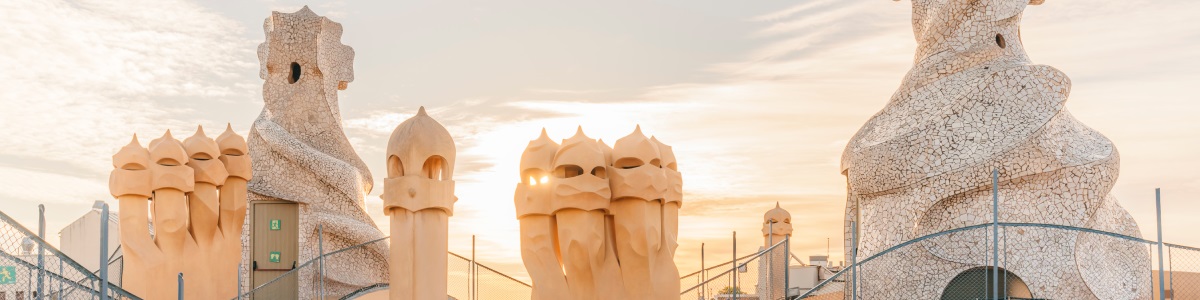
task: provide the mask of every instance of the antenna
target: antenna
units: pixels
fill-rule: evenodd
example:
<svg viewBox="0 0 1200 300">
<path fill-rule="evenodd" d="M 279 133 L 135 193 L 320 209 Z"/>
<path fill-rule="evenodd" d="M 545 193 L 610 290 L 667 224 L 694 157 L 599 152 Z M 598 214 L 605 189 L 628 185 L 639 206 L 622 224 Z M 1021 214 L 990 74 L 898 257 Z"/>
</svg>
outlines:
<svg viewBox="0 0 1200 300">
<path fill-rule="evenodd" d="M 830 238 L 827 237 L 827 253 L 826 257 L 830 257 Z"/>
</svg>

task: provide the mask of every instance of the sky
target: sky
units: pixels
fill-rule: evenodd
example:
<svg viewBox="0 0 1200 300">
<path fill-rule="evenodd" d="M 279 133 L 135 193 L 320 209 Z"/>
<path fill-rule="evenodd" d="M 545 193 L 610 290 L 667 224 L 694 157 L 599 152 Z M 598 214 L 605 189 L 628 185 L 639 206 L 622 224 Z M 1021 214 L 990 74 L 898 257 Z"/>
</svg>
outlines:
<svg viewBox="0 0 1200 300">
<path fill-rule="evenodd" d="M 565 139 L 580 125 L 590 137 L 613 141 L 631 132 L 636 125 L 673 147 L 686 184 L 677 262 L 683 274 L 698 270 L 702 243 L 709 263 L 730 258 L 731 233 L 737 231 L 738 255 L 749 254 L 762 244 L 761 215 L 778 203 L 793 215 L 793 251 L 801 257 L 826 254 L 827 238 L 833 250 L 831 261 L 840 261 L 846 183 L 837 166 L 849 137 L 887 102 L 913 61 L 910 2 L 879 0 L 727 1 L 466 1 L 327 1 L 17 0 L 0 3 L 0 209 L 31 229 L 37 222 L 37 204 L 46 204 L 49 241 L 57 243 L 57 231 L 84 214 L 95 200 L 107 200 L 111 156 L 137 132 L 145 142 L 169 129 L 177 136 L 190 136 L 200 124 L 214 133 L 227 123 L 244 136 L 263 106 L 256 50 L 264 38 L 262 23 L 271 11 L 294 12 L 304 5 L 344 25 L 343 43 L 355 48 L 355 81 L 338 94 L 346 134 L 377 180 L 365 207 L 382 229 L 388 226 L 380 202 L 387 138 L 393 128 L 423 106 L 455 136 L 459 151 L 455 174 L 457 201 L 450 223 L 450 251 L 469 254 L 472 234 L 477 236 L 478 261 L 518 278 L 528 278 L 521 263 L 512 197 L 521 151 L 544 127 L 553 139 Z M 1167 242 L 1198 246 L 1200 179 L 1200 117 L 1200 98 L 1194 91 L 1200 76 L 1200 22 L 1193 21 L 1200 2 L 1187 0 L 1051 1 L 1026 9 L 1022 30 L 1024 45 L 1035 63 L 1054 66 L 1070 76 L 1074 85 L 1067 107 L 1075 117 L 1109 137 L 1121 152 L 1121 173 L 1113 193 L 1139 223 L 1144 237 L 1155 237 L 1154 188 L 1163 188 L 1163 236 Z"/>
</svg>

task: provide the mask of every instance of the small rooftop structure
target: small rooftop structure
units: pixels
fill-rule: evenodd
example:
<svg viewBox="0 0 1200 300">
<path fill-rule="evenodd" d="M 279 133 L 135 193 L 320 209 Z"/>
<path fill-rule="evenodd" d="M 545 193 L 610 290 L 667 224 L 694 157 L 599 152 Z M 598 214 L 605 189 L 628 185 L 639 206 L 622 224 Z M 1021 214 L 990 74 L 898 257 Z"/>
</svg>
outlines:
<svg viewBox="0 0 1200 300">
<path fill-rule="evenodd" d="M 82 266 L 93 272 L 99 271 L 100 259 L 98 253 L 100 246 L 100 231 L 101 213 L 104 201 L 96 200 L 91 209 L 74 221 L 59 231 L 60 239 L 60 250 Z M 108 256 L 110 262 L 121 257 L 120 245 L 119 218 L 117 213 L 110 211 L 108 221 Z"/>
</svg>

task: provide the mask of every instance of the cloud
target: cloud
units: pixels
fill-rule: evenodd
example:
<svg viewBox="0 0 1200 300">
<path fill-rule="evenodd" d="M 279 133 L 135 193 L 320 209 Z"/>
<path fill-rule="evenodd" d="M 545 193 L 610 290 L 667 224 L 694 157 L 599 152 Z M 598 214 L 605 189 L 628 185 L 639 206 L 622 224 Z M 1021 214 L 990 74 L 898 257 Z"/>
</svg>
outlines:
<svg viewBox="0 0 1200 300">
<path fill-rule="evenodd" d="M 135 132 L 141 132 L 143 139 L 156 136 L 166 129 L 194 128 L 195 124 L 218 125 L 200 112 L 217 102 L 227 102 L 249 90 L 247 76 L 240 71 L 253 64 L 250 43 L 238 38 L 241 29 L 236 23 L 187 2 L 177 1 L 26 1 L 6 2 L 0 10 L 0 23 L 22 25 L 1 30 L 0 67 L 8 71 L 0 73 L 0 80 L 8 84 L 0 93 L 4 108 L 0 113 L 0 153 L 12 157 L 36 157 L 71 164 L 98 174 L 112 167 L 106 159 Z"/>
<path fill-rule="evenodd" d="M 761 27 L 746 34 L 746 52 L 712 61 L 693 75 L 663 72 L 634 56 L 635 67 L 615 65 L 615 70 L 638 70 L 648 80 L 676 74 L 681 79 L 638 87 L 610 86 L 601 75 L 579 76 L 596 84 L 533 76 L 508 90 L 486 86 L 513 82 L 478 80 L 469 87 L 432 95 L 427 111 L 454 134 L 459 149 L 455 177 L 459 199 L 451 223 L 450 250 L 468 254 L 471 235 L 478 235 L 480 260 L 510 275 L 524 278 L 511 195 L 522 149 L 544 126 L 555 140 L 566 138 L 580 125 L 588 135 L 612 143 L 637 125 L 674 147 L 684 177 L 686 194 L 677 262 L 684 274 L 698 269 L 699 243 L 706 243 L 710 263 L 729 256 L 729 231 L 739 230 L 739 255 L 760 246 L 760 216 L 777 201 L 792 213 L 796 232 L 793 250 L 800 256 L 824 253 L 824 237 L 832 237 L 834 260 L 839 259 L 845 179 L 837 169 L 842 148 L 862 123 L 885 104 L 912 62 L 913 42 L 908 2 L 815 0 L 746 19 Z M 78 201 L 86 210 L 92 199 L 105 199 L 109 157 L 137 131 L 144 144 L 168 128 L 185 137 L 198 124 L 215 127 L 230 119 L 243 135 L 262 104 L 255 49 L 259 41 L 245 40 L 244 28 L 260 29 L 262 17 L 244 25 L 185 1 L 112 1 L 0 2 L 0 24 L 19 24 L 0 28 L 0 80 L 9 84 L 0 91 L 0 182 L 35 188 L 2 192 L 7 207 L 54 201 Z M 1200 2 L 1133 0 L 1108 2 L 1052 1 L 1026 10 L 1022 38 L 1035 62 L 1062 68 L 1076 83 L 1069 106 L 1078 118 L 1111 137 L 1122 151 L 1124 163 L 1116 194 L 1148 231 L 1153 212 L 1145 197 L 1152 186 L 1164 186 L 1175 196 L 1200 193 L 1200 181 L 1180 170 L 1200 169 L 1200 160 L 1194 159 L 1197 101 L 1190 88 L 1199 79 L 1200 27 L 1187 12 L 1200 10 Z M 355 95 L 380 102 L 341 100 L 346 134 L 379 182 L 366 201 L 368 213 L 383 227 L 388 223 L 380 211 L 385 143 L 393 128 L 418 110 L 404 90 Z M 1167 228 L 1192 228 L 1200 223 L 1183 215 L 1199 207 L 1179 200 L 1167 217 Z M 459 87 L 465 77 L 422 74 L 418 85 Z M 481 68 L 477 60 L 451 61 L 416 55 L 434 67 L 455 62 Z M 344 2 L 313 6 L 326 14 L 346 14 Z M 404 45 L 405 53 L 446 52 L 436 46 Z M 539 60 L 529 59 L 519 70 L 537 73 Z M 357 48 L 360 59 L 370 57 L 372 47 Z M 361 27 L 364 36 L 392 33 Z M 358 61 L 359 72 L 370 69 L 368 62 Z M 506 68 L 483 68 L 490 72 L 515 72 Z M 1182 244 L 1200 244 L 1183 236 Z M 571 56 L 550 62 L 581 59 Z M 511 90 L 513 94 L 485 94 Z"/>
<path fill-rule="evenodd" d="M 198 123 L 214 129 L 225 125 L 229 108 L 255 101 L 243 96 L 254 93 L 257 64 L 252 50 L 254 43 L 240 39 L 240 24 L 187 2 L 173 0 L 159 1 L 138 0 L 86 1 L 6 1 L 0 4 L 0 40 L 0 81 L 6 84 L 0 91 L 0 164 L 1 206 L 23 224 L 36 224 L 36 214 L 15 212 L 35 212 L 34 204 L 47 204 L 47 223 L 51 232 L 67 224 L 90 208 L 93 200 L 110 199 L 106 180 L 112 167 L 110 157 L 137 132 L 143 145 L 172 128 L 177 137 L 189 135 Z M 237 124 L 244 135 L 248 124 Z"/>
</svg>

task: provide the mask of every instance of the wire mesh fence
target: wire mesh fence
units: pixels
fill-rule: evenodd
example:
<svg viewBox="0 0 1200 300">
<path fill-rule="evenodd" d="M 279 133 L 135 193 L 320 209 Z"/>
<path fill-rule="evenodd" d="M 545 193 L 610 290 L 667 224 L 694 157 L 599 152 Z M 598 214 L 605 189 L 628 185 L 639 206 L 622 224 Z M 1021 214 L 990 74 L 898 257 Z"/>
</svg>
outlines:
<svg viewBox="0 0 1200 300">
<path fill-rule="evenodd" d="M 123 286 L 123 277 L 124 257 L 116 254 L 109 258 L 107 272 L 108 270 L 108 279 L 111 284 L 118 286 Z M 117 252 L 118 254 L 121 252 Z"/>
<path fill-rule="evenodd" d="M 755 253 L 741 257 L 734 261 L 729 261 L 688 274 L 681 277 L 681 285 L 684 289 L 680 296 L 680 300 L 717 300 L 732 299 L 755 300 L 767 300 L 786 299 L 788 268 L 790 257 L 787 245 L 789 241 L 785 240 Z"/>
<path fill-rule="evenodd" d="M 1165 244 L 1165 253 L 1164 272 L 1162 281 L 1163 285 L 1164 293 L 1166 299 L 1200 299 L 1200 248 L 1196 248 L 1170 244 Z M 1158 273 L 1153 274 L 1157 277 Z"/>
<path fill-rule="evenodd" d="M 713 294 L 708 290 L 709 280 L 721 274 L 727 273 L 732 267 L 733 260 L 728 260 L 715 265 L 707 266 L 701 270 L 681 276 L 680 281 L 680 286 L 685 290 L 681 295 L 681 299 L 687 299 L 691 300 L 698 299 L 710 299 L 706 297 Z M 756 252 L 736 258 L 740 262 L 745 262 L 752 257 L 758 256 L 759 252 Z"/>
<path fill-rule="evenodd" d="M 448 296 L 453 299 L 462 300 L 472 299 L 474 289 L 474 283 L 472 280 L 473 272 L 473 265 L 471 259 L 457 255 L 458 254 L 448 253 Z"/>
<path fill-rule="evenodd" d="M 860 253 L 856 263 L 819 284 L 799 297 L 803 299 L 1080 299 L 1102 295 L 1108 299 L 1158 299 L 1157 262 L 1152 254 L 1159 244 L 1139 238 L 1084 228 L 1043 224 L 1000 223 L 996 226 L 984 224 L 931 234 L 872 253 Z M 1166 277 L 1167 299 L 1200 299 L 1191 289 L 1200 289 L 1200 282 L 1190 281 L 1200 268 L 1200 251 L 1194 248 L 1169 246 L 1170 256 L 1164 257 L 1166 265 L 1174 264 L 1175 269 L 1164 273 L 1175 278 L 1175 288 L 1169 287 L 1172 277 Z M 1054 286 L 1046 286 L 1044 282 L 1053 282 Z"/>
<path fill-rule="evenodd" d="M 386 243 L 388 238 L 383 238 L 346 248 L 333 251 L 298 265 L 294 268 L 241 294 L 242 299 L 349 299 L 388 288 L 388 282 L 361 282 L 354 285 L 341 284 L 330 280 L 319 282 L 325 276 L 300 276 L 304 272 L 322 272 L 322 259 L 331 260 L 344 256 L 356 255 L 354 250 L 375 246 L 380 243 Z M 531 291 L 530 285 L 463 256 L 448 251 L 447 256 L 448 279 L 447 284 L 448 299 L 479 300 L 529 299 Z M 309 284 L 310 290 L 299 290 L 296 282 L 297 278 L 318 278 L 318 282 Z M 337 267 L 325 264 L 325 271 L 332 271 Z"/>
<path fill-rule="evenodd" d="M 94 299 L 103 294 L 108 298 L 119 299 L 139 299 L 119 288 L 119 282 L 109 281 L 106 287 L 102 284 L 103 278 L 82 266 L 4 213 L 0 211 L 0 299 L 41 299 L 42 295 L 50 299 Z M 95 255 L 99 256 L 101 252 L 98 248 Z"/>
<path fill-rule="evenodd" d="M 1200 248 L 1163 243 L 1161 274 L 1159 268 L 1158 242 L 1092 229 L 1049 224 L 999 223 L 975 225 L 931 234 L 884 249 L 857 254 L 857 263 L 844 269 L 816 269 L 819 282 L 810 288 L 796 283 L 794 262 L 805 265 L 787 251 L 787 240 L 734 260 L 722 262 L 681 276 L 681 299 L 696 300 L 857 299 L 1078 299 L 1094 294 L 1116 299 L 1200 299 Z M 121 289 L 124 258 L 115 254 L 107 259 L 107 277 L 85 268 L 0 211 L 0 299 L 81 299 L 111 298 L 118 299 L 139 299 Z M 297 276 L 303 272 L 322 272 L 336 267 L 321 263 L 328 259 L 354 259 L 366 247 L 386 246 L 387 237 L 331 252 L 308 261 L 240 295 L 265 299 L 349 299 L 387 288 L 387 282 L 357 282 L 352 285 L 319 280 L 325 276 Z M 480 300 L 530 299 L 532 286 L 489 267 L 455 253 L 447 253 L 449 299 Z M 1056 277 L 1056 286 L 1037 286 L 1037 282 Z M 297 285 L 295 278 L 313 278 L 317 283 Z M 101 288 L 101 281 L 108 280 L 107 292 Z"/>
<path fill-rule="evenodd" d="M 530 299 L 532 291 L 531 286 L 484 265 L 480 264 L 476 264 L 476 277 L 475 275 L 476 289 L 475 294 L 477 294 L 476 300 L 505 300 Z"/>
<path fill-rule="evenodd" d="M 531 299 L 532 286 L 478 262 L 451 252 L 449 256 L 448 267 L 449 271 L 448 294 L 451 299 L 466 300 L 496 300 L 519 299 Z"/>
<path fill-rule="evenodd" d="M 342 274 L 353 274 L 353 270 L 345 270 L 342 265 L 324 263 L 341 259 L 354 259 L 361 256 L 364 250 L 374 247 L 386 246 L 388 237 L 384 237 L 349 247 L 332 251 L 309 260 L 290 269 L 263 283 L 259 284 L 240 294 L 240 298 L 259 299 L 338 299 L 366 294 L 371 291 L 381 289 L 387 286 L 387 282 L 353 282 L 337 280 L 331 280 L 321 274 L 336 272 Z M 299 278 L 308 278 L 313 281 L 303 285 L 299 282 Z M 313 273 L 318 273 L 318 276 L 308 276 Z"/>
</svg>

